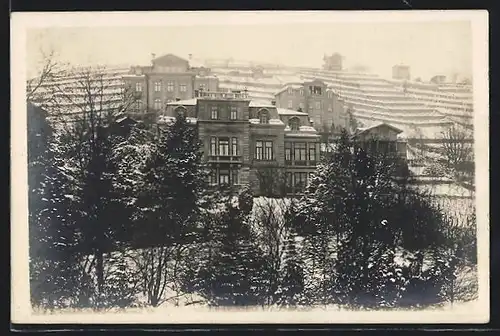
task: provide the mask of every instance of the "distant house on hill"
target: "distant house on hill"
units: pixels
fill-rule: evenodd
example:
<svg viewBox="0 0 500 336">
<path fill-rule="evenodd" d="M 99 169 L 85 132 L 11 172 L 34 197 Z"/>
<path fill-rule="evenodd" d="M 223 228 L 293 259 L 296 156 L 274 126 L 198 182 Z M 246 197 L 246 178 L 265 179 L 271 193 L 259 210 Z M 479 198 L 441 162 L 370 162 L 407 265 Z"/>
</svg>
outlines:
<svg viewBox="0 0 500 336">
<path fill-rule="evenodd" d="M 392 157 L 392 155 L 406 159 L 407 153 L 406 141 L 400 138 L 399 136 L 403 131 L 400 129 L 386 123 L 381 123 L 363 128 L 358 128 L 352 137 L 355 142 L 360 145 L 360 147 L 369 152 L 373 151 L 379 153 L 385 153 Z"/>
</svg>

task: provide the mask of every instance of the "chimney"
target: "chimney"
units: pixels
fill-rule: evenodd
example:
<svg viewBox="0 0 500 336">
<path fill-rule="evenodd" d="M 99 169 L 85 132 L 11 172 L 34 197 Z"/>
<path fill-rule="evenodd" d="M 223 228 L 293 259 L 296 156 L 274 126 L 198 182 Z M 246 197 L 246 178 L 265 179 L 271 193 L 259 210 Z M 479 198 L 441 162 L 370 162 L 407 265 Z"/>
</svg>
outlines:
<svg viewBox="0 0 500 336">
<path fill-rule="evenodd" d="M 152 60 L 156 58 L 156 54 L 155 53 L 151 53 L 151 56 Z"/>
<path fill-rule="evenodd" d="M 272 100 L 271 103 L 273 106 L 276 106 L 276 100 Z"/>
<path fill-rule="evenodd" d="M 192 54 L 188 54 L 189 58 L 189 60 L 192 60 Z"/>
</svg>

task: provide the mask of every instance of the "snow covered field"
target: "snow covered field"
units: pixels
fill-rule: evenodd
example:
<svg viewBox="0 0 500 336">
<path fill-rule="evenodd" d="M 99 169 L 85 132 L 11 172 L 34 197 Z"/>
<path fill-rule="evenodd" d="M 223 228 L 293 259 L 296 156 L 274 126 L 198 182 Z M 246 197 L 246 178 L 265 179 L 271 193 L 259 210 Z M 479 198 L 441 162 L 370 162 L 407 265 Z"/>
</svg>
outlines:
<svg viewBox="0 0 500 336">
<path fill-rule="evenodd" d="M 232 308 L 176 307 L 165 305 L 155 308 L 136 308 L 103 312 L 98 312 L 91 310 L 68 310 L 51 313 L 33 312 L 29 319 L 34 323 L 62 323 L 67 322 L 90 323 L 121 323 L 126 324 L 149 323 L 188 323 L 192 324 L 205 323 L 340 323 L 441 323 L 484 323 L 488 321 L 488 310 L 484 302 L 476 301 L 471 301 L 442 306 L 430 307 L 424 310 L 418 311 L 414 309 L 396 309 L 376 311 L 361 310 L 353 311 L 344 310 L 334 305 L 293 309 L 281 309 L 274 307 L 265 307 L 236 309 Z"/>
</svg>

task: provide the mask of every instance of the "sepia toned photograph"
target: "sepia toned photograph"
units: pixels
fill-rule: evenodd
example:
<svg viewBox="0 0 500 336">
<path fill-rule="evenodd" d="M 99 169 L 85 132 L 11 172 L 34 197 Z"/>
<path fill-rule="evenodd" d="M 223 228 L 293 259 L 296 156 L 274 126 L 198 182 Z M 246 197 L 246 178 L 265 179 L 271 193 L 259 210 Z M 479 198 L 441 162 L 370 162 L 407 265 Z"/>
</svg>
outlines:
<svg viewBox="0 0 500 336">
<path fill-rule="evenodd" d="M 489 321 L 488 22 L 487 11 L 323 12 L 228 12 L 16 13 L 12 14 L 12 134 L 11 142 L 12 172 L 12 314 L 14 323 L 484 323 Z"/>
</svg>

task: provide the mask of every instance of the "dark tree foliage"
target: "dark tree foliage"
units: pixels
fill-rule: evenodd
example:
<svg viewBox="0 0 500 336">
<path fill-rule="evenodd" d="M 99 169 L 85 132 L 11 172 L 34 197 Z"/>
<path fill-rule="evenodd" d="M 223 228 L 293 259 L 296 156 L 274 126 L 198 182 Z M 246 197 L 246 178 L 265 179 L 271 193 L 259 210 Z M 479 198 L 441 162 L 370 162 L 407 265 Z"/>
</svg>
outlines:
<svg viewBox="0 0 500 336">
<path fill-rule="evenodd" d="M 260 249 L 254 242 L 253 236 L 248 225 L 248 219 L 234 202 L 233 198 L 229 197 L 218 212 L 211 215 L 212 221 L 210 240 L 206 245 L 207 247 L 202 259 L 198 261 L 199 267 L 190 284 L 186 287 L 204 297 L 210 306 L 251 306 L 264 304 L 267 292 L 265 260 Z"/>
<path fill-rule="evenodd" d="M 423 251 L 432 250 L 443 243 L 441 212 L 432 205 L 430 198 L 417 191 L 409 183 L 407 172 L 398 162 L 374 153 L 369 153 L 348 138 L 347 132 L 343 132 L 336 146 L 336 151 L 321 164 L 307 189 L 299 208 L 298 217 L 303 226 L 298 228 L 312 246 L 312 257 L 323 267 L 327 267 L 332 252 L 336 253 L 335 262 L 331 263 L 330 278 L 323 278 L 334 302 L 350 306 L 395 306 L 403 294 L 410 278 L 420 276 L 420 272 L 406 275 L 404 267 L 396 262 L 396 255 L 401 250 L 417 253 L 416 268 L 421 271 L 423 264 Z M 429 280 L 438 287 L 437 278 L 433 278 Z"/>
<path fill-rule="evenodd" d="M 139 212 L 135 232 L 135 242 L 141 246 L 159 246 L 171 241 L 179 243 L 187 243 L 193 239 L 192 234 L 199 212 L 200 202 L 207 187 L 206 171 L 201 162 L 200 144 L 194 127 L 188 124 L 185 117 L 179 115 L 175 122 L 164 129 L 159 129 L 159 134 L 155 141 L 152 154 L 144 168 L 144 181 L 143 190 L 139 191 L 138 199 L 136 203 Z"/>
<path fill-rule="evenodd" d="M 78 265 L 78 250 L 79 237 L 74 223 L 76 219 L 75 214 L 68 211 L 75 204 L 71 196 L 71 190 L 67 188 L 71 182 L 65 169 L 61 164 L 61 158 L 56 147 L 52 146 L 53 131 L 47 119 L 47 114 L 41 109 L 28 103 L 28 157 L 29 215 L 30 271 L 31 299 L 32 305 L 50 309 L 71 306 L 77 304 L 87 293 L 80 290 L 86 286 Z M 75 293 L 83 295 L 78 297 Z"/>
</svg>

